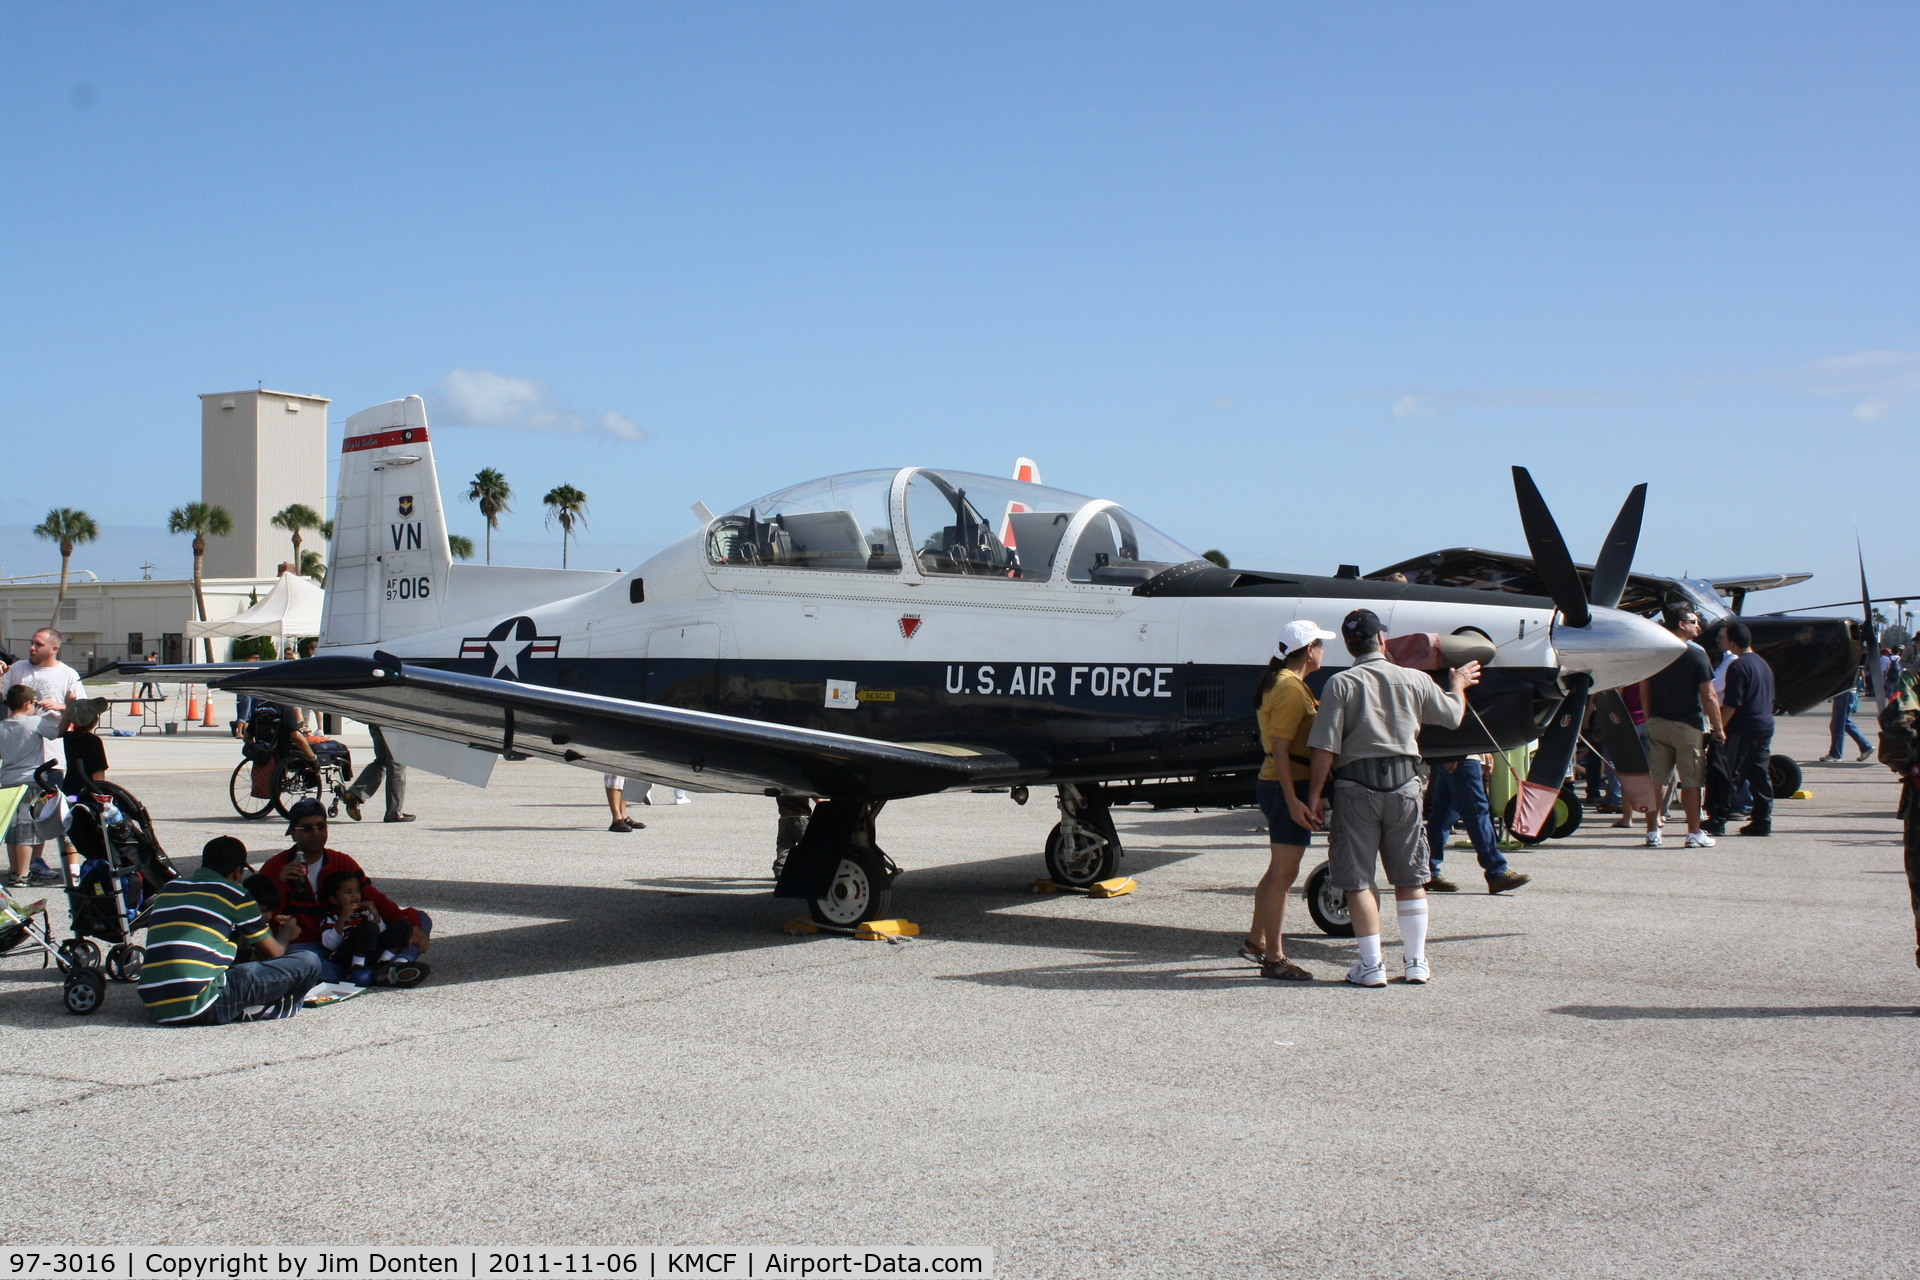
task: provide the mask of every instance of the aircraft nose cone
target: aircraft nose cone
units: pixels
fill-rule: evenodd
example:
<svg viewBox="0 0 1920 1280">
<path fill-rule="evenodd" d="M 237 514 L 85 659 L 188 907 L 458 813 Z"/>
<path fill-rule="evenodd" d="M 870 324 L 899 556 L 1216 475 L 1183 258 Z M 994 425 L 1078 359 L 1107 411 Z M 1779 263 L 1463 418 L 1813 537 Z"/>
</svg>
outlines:
<svg viewBox="0 0 1920 1280">
<path fill-rule="evenodd" d="M 1553 641 L 1563 673 L 1585 672 L 1593 676 L 1594 688 L 1604 690 L 1636 682 L 1663 670 L 1686 648 L 1686 642 L 1648 619 L 1616 609 L 1594 607 L 1588 625 L 1576 628 L 1557 620 L 1553 629 Z"/>
</svg>

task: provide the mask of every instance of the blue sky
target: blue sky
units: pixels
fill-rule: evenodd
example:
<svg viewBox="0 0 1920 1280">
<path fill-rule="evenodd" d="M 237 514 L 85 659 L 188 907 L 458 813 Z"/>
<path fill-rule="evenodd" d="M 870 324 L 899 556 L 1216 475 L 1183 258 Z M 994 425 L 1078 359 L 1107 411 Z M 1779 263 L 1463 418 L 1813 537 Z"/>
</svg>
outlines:
<svg viewBox="0 0 1920 1280">
<path fill-rule="evenodd" d="M 413 392 L 430 397 L 443 478 L 497 465 L 525 497 L 495 543 L 506 559 L 558 563 L 535 499 L 563 481 L 590 494 L 579 561 L 611 568 L 685 533 L 693 500 L 722 509 L 815 474 L 920 462 L 999 472 L 1027 453 L 1051 483 L 1120 499 L 1180 539 L 1249 565 L 1327 571 L 1456 544 L 1522 547 L 1506 467 L 1530 464 L 1580 558 L 1589 558 L 1631 483 L 1653 482 L 1639 566 L 1657 571 L 1816 570 L 1816 582 L 1763 598 L 1781 606 L 1847 597 L 1858 520 L 1878 589 L 1920 589 L 1913 521 L 1920 395 L 1920 89 L 1915 6 L 1076 4 L 14 5 L 0 14 L 0 432 L 28 450 L 0 505 L 0 566 L 15 574 L 54 564 L 24 530 L 55 504 L 88 509 L 113 535 L 85 563 L 113 576 L 185 569 L 185 541 L 153 536 L 170 506 L 198 497 L 197 393 L 256 385 L 332 397 L 334 429 L 356 408 Z M 454 528 L 478 534 L 473 508 L 454 503 Z"/>
</svg>

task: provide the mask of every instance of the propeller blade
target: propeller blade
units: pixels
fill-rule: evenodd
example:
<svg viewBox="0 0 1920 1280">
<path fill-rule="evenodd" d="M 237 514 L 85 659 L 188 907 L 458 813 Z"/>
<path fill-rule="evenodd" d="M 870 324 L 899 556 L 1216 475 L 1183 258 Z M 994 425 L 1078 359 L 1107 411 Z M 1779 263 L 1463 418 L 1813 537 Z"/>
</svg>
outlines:
<svg viewBox="0 0 1920 1280">
<path fill-rule="evenodd" d="M 1617 689 L 1602 692 L 1594 697 L 1595 729 L 1601 751 L 1607 758 L 1620 782 L 1625 812 L 1650 811 L 1657 803 L 1647 755 L 1622 694 Z"/>
<path fill-rule="evenodd" d="M 1514 466 L 1513 471 L 1517 501 L 1530 552 L 1550 595 L 1569 626 L 1580 627 L 1587 625 L 1591 617 L 1586 594 L 1562 536 L 1542 496 L 1524 467 Z"/>
<path fill-rule="evenodd" d="M 1856 529 L 1856 548 L 1860 571 L 1863 619 L 1866 637 L 1865 658 L 1869 683 L 1877 707 L 1884 708 L 1885 699 L 1884 678 L 1879 659 L 1877 637 L 1860 538 Z"/>
<path fill-rule="evenodd" d="M 1551 823 L 1554 804 L 1571 770 L 1585 716 L 1592 679 L 1583 672 L 1566 677 L 1569 690 L 1549 727 L 1538 742 L 1527 777 L 1521 785 L 1513 826 L 1516 833 L 1528 839 L 1538 837 Z"/>
<path fill-rule="evenodd" d="M 1627 586 L 1644 512 L 1647 485 L 1643 483 L 1635 486 L 1618 514 L 1599 555 L 1591 579 L 1589 595 L 1592 604 L 1608 608 L 1617 608 Z"/>
</svg>

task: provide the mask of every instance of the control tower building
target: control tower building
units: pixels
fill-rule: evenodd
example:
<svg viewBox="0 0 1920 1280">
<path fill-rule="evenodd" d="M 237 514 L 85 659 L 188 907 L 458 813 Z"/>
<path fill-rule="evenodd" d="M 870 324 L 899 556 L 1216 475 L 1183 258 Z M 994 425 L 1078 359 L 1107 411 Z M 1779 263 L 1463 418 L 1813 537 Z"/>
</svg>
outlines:
<svg viewBox="0 0 1920 1280">
<path fill-rule="evenodd" d="M 224 508 L 234 521 L 231 536 L 209 538 L 204 572 L 208 578 L 274 579 L 279 565 L 291 558 L 290 535 L 268 523 L 271 517 L 293 503 L 303 503 L 327 519 L 326 494 L 327 398 L 275 391 L 255 390 L 202 395 L 202 502 Z M 304 543 L 324 553 L 324 544 L 317 531 L 302 536 Z"/>
</svg>

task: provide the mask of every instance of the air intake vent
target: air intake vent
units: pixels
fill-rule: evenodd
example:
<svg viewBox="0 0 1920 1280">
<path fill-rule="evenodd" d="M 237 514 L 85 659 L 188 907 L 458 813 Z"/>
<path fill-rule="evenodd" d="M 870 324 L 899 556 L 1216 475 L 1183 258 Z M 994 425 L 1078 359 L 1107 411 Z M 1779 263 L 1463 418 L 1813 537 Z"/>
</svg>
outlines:
<svg viewBox="0 0 1920 1280">
<path fill-rule="evenodd" d="M 1185 714 L 1187 718 L 1224 718 L 1226 711 L 1225 681 L 1221 679 L 1189 681 L 1185 684 Z"/>
</svg>

